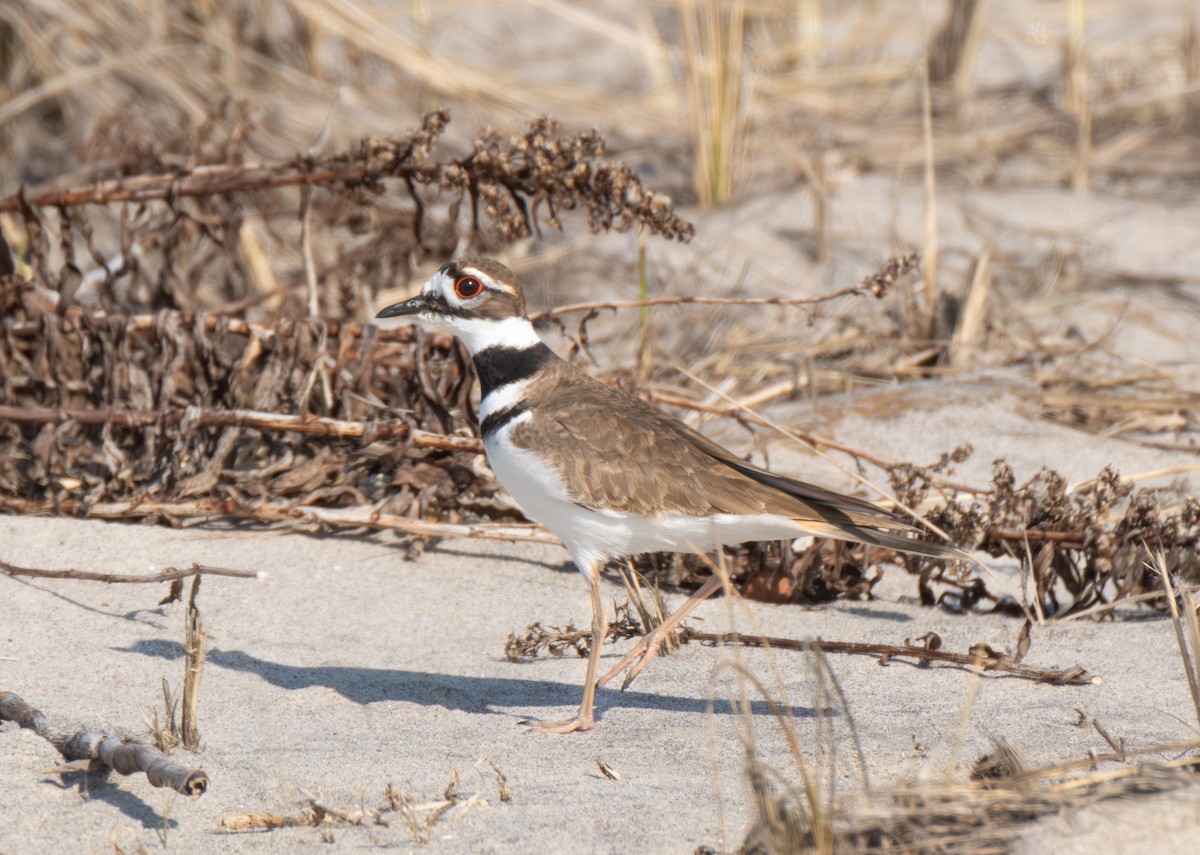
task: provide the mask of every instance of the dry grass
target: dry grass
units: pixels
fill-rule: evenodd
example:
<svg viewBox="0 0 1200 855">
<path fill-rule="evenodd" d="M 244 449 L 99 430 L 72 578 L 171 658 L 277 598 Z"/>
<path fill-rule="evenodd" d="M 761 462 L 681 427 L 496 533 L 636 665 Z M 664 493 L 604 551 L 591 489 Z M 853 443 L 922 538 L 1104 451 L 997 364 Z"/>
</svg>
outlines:
<svg viewBox="0 0 1200 855">
<path fill-rule="evenodd" d="M 824 770 L 812 767 L 797 750 L 792 750 L 792 770 L 783 771 L 778 760 L 764 760 L 745 727 L 742 732 L 747 756 L 747 782 L 756 812 L 754 824 L 738 851 L 758 855 L 853 853 L 896 851 L 913 855 L 952 852 L 964 855 L 992 855 L 1009 851 L 1014 842 L 1041 818 L 1069 813 L 1109 799 L 1133 800 L 1196 785 L 1200 762 L 1200 741 L 1193 740 L 1132 751 L 1114 741 L 1096 721 L 1095 729 L 1113 748 L 1113 752 L 1091 752 L 1081 759 L 1030 767 L 1018 747 L 999 737 L 992 737 L 992 750 L 976 758 L 962 776 L 956 759 L 947 766 L 946 775 L 887 787 L 871 787 L 863 773 L 863 789 L 835 797 L 831 787 L 823 790 L 813 784 L 823 774 L 832 774 L 832 760 L 826 760 Z M 776 724 L 785 730 L 789 746 L 801 744 L 795 721 L 780 716 Z M 967 696 L 955 744 L 959 746 L 970 716 L 971 696 Z M 814 738 L 821 745 L 829 745 L 832 738 L 823 723 Z M 832 707 L 852 726 L 852 717 L 843 704 Z"/>
<path fill-rule="evenodd" d="M 1158 573 L 1162 580 L 1182 665 L 1188 684 L 1198 727 L 1200 727 L 1200 605 L 1193 590 L 1185 587 L 1178 588 L 1168 561 L 1162 552 L 1158 550 L 1153 557 L 1153 569 Z"/>
<path fill-rule="evenodd" d="M 550 110 L 579 126 L 601 124 L 615 129 L 636 160 L 666 177 L 666 188 L 705 202 L 807 180 L 817 200 L 816 246 L 827 255 L 836 205 L 823 164 L 835 160 L 853 171 L 921 170 L 932 188 L 963 174 L 994 185 L 1034 163 L 1086 175 L 1089 184 L 1120 192 L 1123 181 L 1158 181 L 1165 192 L 1173 180 L 1200 173 L 1200 159 L 1187 143 L 1196 51 L 1186 39 L 1196 22 L 1182 21 L 1180 43 L 1089 44 L 1084 52 L 1080 35 L 1090 9 L 1080 0 L 1046 12 L 1051 30 L 1005 31 L 987 2 L 949 4 L 944 21 L 890 10 L 822 10 L 819 3 L 718 3 L 713 0 L 682 0 L 620 20 L 551 0 L 531 4 L 548 20 L 545 39 L 587 34 L 581 65 L 618 51 L 631 62 L 618 71 L 552 82 L 504 62 L 540 48 L 523 44 L 476 52 L 450 51 L 435 35 L 475 9 L 463 1 L 444 5 L 435 15 L 385 14 L 371 6 L 310 0 L 275 18 L 223 7 L 196 21 L 176 10 L 149 9 L 143 0 L 123 0 L 100 13 L 89 7 L 69 16 L 61 5 L 34 2 L 12 14 L 7 86 L 15 95 L 0 131 L 0 153 L 44 178 L 63 174 L 67 160 L 50 152 L 79 149 L 102 115 L 136 102 L 143 116 L 172 115 L 177 126 L 209 129 L 208 157 L 228 146 L 227 127 L 247 143 L 249 160 L 307 151 L 320 139 L 326 151 L 362 134 L 393 128 L 392 116 L 415 115 L 433 99 L 496 117 L 505 125 Z M 760 317 L 751 331 L 763 346 L 759 357 L 739 346 L 734 313 L 693 314 L 726 333 L 730 375 L 753 391 L 766 388 L 782 374 L 799 371 L 822 377 L 808 391 L 817 394 L 980 364 L 1022 364 L 1053 343 L 997 341 L 991 328 L 1012 325 L 993 308 L 962 312 L 979 358 L 968 363 L 948 355 L 948 345 L 964 336 L 951 324 L 929 339 L 942 300 L 972 283 L 948 281 L 936 200 L 926 199 L 926 267 L 916 314 L 856 313 L 828 324 L 799 353 L 785 335 L 795 323 L 778 321 L 780 337 L 765 336 Z M 238 231 L 258 290 L 274 291 L 263 256 L 283 252 L 298 262 L 294 239 L 271 248 L 273 227 L 266 221 Z M 1042 44 L 1048 49 L 1030 54 L 1031 75 L 1045 73 L 1049 90 L 979 73 L 986 44 L 1022 57 Z M 994 258 L 990 292 L 1009 297 L 1021 273 L 1036 272 L 1045 258 L 1018 259 L 1021 272 Z M 130 145 L 121 125 L 112 137 L 136 158 L 154 154 L 140 144 Z M 65 129 L 55 147 L 39 146 L 52 119 Z M 109 168 L 126 166 L 110 146 L 96 148 Z M 249 125 L 224 106 L 232 101 L 249 105 Z M 695 175 L 683 183 L 677 163 L 689 158 Z M 210 68 L 214 86 L 182 68 Z M 173 152 L 173 165 L 207 155 Z M 72 84 L 83 75 L 91 87 L 86 98 Z M 85 53 L 68 36 L 47 33 L 77 34 L 91 49 Z"/>
<path fill-rule="evenodd" d="M 681 20 L 685 60 L 685 77 L 693 156 L 694 185 L 700 204 L 708 206 L 727 200 L 733 193 L 738 173 L 746 167 L 747 121 L 744 103 L 748 96 L 746 90 L 750 85 L 744 50 L 746 7 L 742 0 L 724 3 L 719 0 L 678 0 L 678 13 Z"/>
<path fill-rule="evenodd" d="M 428 844 L 438 823 L 456 821 L 471 811 L 488 808 L 490 804 L 483 791 L 489 786 L 480 764 L 476 764 L 479 786 L 474 792 L 467 792 L 461 786 L 457 771 L 452 768 L 450 778 L 440 796 L 432 799 L 419 800 L 406 788 L 388 782 L 383 794 L 384 802 L 381 807 L 369 807 L 364 794 L 358 794 L 353 804 L 346 806 L 335 805 L 321 797 L 302 790 L 304 805 L 298 812 L 287 814 L 263 811 L 255 811 L 228 816 L 221 821 L 221 830 L 232 833 L 265 831 L 290 827 L 310 827 L 318 830 L 320 842 L 335 843 L 335 829 L 378 826 L 399 826 L 407 829 L 416 845 Z M 504 805 L 512 800 L 512 791 L 505 776 L 493 762 L 486 761 L 494 777 L 494 784 L 499 802 Z"/>
</svg>

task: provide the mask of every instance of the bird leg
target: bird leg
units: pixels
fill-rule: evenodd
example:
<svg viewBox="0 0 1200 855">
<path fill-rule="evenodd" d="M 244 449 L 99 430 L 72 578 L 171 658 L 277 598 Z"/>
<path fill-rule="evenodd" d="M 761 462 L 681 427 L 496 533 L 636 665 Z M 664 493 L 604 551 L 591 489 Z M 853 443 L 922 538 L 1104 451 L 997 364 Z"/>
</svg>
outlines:
<svg viewBox="0 0 1200 855">
<path fill-rule="evenodd" d="M 661 645 L 671 631 L 690 613 L 722 585 L 722 579 L 715 573 L 678 609 L 673 613 L 649 635 L 642 638 L 620 662 L 599 679 L 596 687 L 602 687 L 628 667 L 633 666 L 621 686 L 621 692 L 625 690 L 658 652 Z"/>
<path fill-rule="evenodd" d="M 548 722 L 533 720 L 527 720 L 520 722 L 535 732 L 546 733 L 565 733 L 590 730 L 595 726 L 594 713 L 594 701 L 597 684 L 596 679 L 601 651 L 607 631 L 607 619 L 600 593 L 599 578 L 601 565 L 595 562 L 589 569 L 588 577 L 592 608 L 592 634 L 582 703 L 575 717 L 564 721 Z"/>
</svg>

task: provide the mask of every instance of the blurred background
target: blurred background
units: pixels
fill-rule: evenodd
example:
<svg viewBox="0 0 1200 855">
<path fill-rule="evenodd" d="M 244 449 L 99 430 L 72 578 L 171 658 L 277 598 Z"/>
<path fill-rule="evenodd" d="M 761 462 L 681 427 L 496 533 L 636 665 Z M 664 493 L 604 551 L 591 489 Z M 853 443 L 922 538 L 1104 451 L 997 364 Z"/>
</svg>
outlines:
<svg viewBox="0 0 1200 855">
<path fill-rule="evenodd" d="M 1132 5 L 1114 0 L 860 2 L 671 0 L 660 2 L 377 2 L 324 0 L 201 2 L 27 0 L 0 9 L 0 194 L 55 182 L 64 188 L 143 167 L 279 159 L 344 150 L 363 137 L 406 133 L 427 109 L 450 108 L 445 152 L 462 152 L 484 126 L 518 134 L 535 117 L 550 113 L 569 131 L 600 129 L 610 157 L 630 165 L 649 187 L 688 209 L 700 232 L 686 251 L 649 246 L 660 288 L 768 287 L 775 293 L 846 283 L 896 250 L 920 249 L 930 284 L 916 295 L 931 306 L 940 290 L 962 295 L 968 268 L 985 245 L 994 244 L 989 266 L 1003 282 L 1041 292 L 1086 279 L 1191 277 L 1197 261 L 1182 247 L 1195 224 L 1189 192 L 1200 167 L 1200 51 L 1194 2 L 1167 0 Z M 635 241 L 626 238 L 597 249 L 577 223 L 564 234 L 511 251 L 551 257 L 525 263 L 532 282 L 544 271 L 637 289 Z M 276 272 L 299 264 L 294 240 L 274 241 L 252 222 Z"/>
<path fill-rule="evenodd" d="M 685 207 L 699 234 L 686 249 L 649 245 L 649 288 L 685 292 L 743 290 L 783 295 L 849 284 L 897 251 L 921 250 L 926 271 L 913 296 L 915 335 L 931 336 L 941 294 L 964 301 L 975 261 L 989 248 L 986 271 L 1009 297 L 1044 297 L 1085 284 L 1194 282 L 1192 186 L 1200 168 L 1200 54 L 1195 3 L 1175 0 L 1137 4 L 1083 0 L 870 2 L 667 0 L 663 2 L 336 2 L 309 0 L 218 3 L 121 0 L 101 4 L 34 0 L 0 8 L 0 194 L 52 184 L 63 188 L 150 168 L 171 170 L 207 163 L 284 160 L 345 150 L 362 138 L 406 133 L 431 108 L 451 110 L 443 152 L 460 155 L 485 126 L 514 134 L 545 113 L 571 131 L 600 129 L 610 158 L 629 164 L 648 187 Z M 637 238 L 596 240 L 570 221 L 565 232 L 508 249 L 546 303 L 574 286 L 636 296 L 639 285 Z M 261 210 L 250 216 L 240 252 L 264 251 L 256 278 L 301 266 L 298 235 Z M 316 252 L 330 257 L 329 238 L 316 231 Z M 986 333 L 980 309 L 969 337 Z M 342 314 L 334 299 L 323 313 Z"/>
</svg>

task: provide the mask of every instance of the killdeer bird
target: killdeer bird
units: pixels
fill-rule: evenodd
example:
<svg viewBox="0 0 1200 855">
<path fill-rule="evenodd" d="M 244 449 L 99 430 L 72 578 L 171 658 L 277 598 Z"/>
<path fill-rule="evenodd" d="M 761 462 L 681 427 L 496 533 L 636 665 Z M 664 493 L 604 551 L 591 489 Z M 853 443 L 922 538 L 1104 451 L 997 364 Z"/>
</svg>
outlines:
<svg viewBox="0 0 1200 855">
<path fill-rule="evenodd" d="M 963 552 L 908 538 L 916 529 L 898 517 L 867 502 L 757 468 L 642 399 L 598 381 L 560 358 L 540 340 L 526 314 L 524 295 L 512 271 L 493 259 L 466 259 L 444 265 L 414 297 L 381 310 L 378 319 L 414 315 L 460 337 L 472 355 L 482 389 L 479 420 L 486 455 L 498 479 L 526 513 L 561 538 L 589 586 L 592 609 L 592 638 L 582 702 L 576 717 L 561 722 L 524 721 L 536 731 L 562 733 L 593 728 L 595 690 L 630 666 L 625 685 L 644 667 L 673 626 L 721 584 L 715 575 L 678 610 L 597 682 L 599 658 L 606 631 L 606 618 L 597 582 L 608 561 L 653 551 L 705 552 L 725 544 L 813 535 L 941 558 L 964 558 Z"/>
</svg>

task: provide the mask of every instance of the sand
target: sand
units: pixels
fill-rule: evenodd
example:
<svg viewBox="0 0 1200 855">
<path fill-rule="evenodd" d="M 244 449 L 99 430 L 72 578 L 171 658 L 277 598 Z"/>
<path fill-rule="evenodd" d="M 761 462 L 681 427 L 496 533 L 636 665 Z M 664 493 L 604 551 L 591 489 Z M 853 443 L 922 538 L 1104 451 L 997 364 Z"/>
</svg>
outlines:
<svg viewBox="0 0 1200 855">
<path fill-rule="evenodd" d="M 747 733 L 782 780 L 798 780 L 777 719 L 756 692 L 749 717 L 732 712 L 739 666 L 762 682 L 771 698 L 789 708 L 809 764 L 833 770 L 839 793 L 862 786 L 848 735 L 852 717 L 874 786 L 945 774 L 973 678 L 968 668 L 881 665 L 869 656 L 829 655 L 848 704 L 828 717 L 808 654 L 691 646 L 653 663 L 626 693 L 600 691 L 598 729 L 564 737 L 530 734 L 518 722 L 528 717 L 566 717 L 578 702 L 585 663 L 574 656 L 515 664 L 504 659 L 505 638 L 533 621 L 585 624 L 589 616 L 584 584 L 560 547 L 443 540 L 410 562 L 395 537 L 284 533 L 216 525 L 179 529 L 76 520 L 0 517 L 3 558 L 17 565 L 140 573 L 196 562 L 265 572 L 265 581 L 207 578 L 198 597 L 211 646 L 198 701 L 202 751 L 175 755 L 204 769 L 212 779 L 208 793 L 194 802 L 153 788 L 141 776 L 89 782 L 52 773 L 59 760 L 51 745 L 11 724 L 0 725 L 0 781 L 4 781 L 0 853 L 108 852 L 169 847 L 188 852 L 288 852 L 321 845 L 320 831 L 309 828 L 233 834 L 221 832 L 221 820 L 251 811 L 294 814 L 310 795 L 329 805 L 382 807 L 389 782 L 420 803 L 438 801 L 454 773 L 465 798 L 431 827 L 427 852 L 689 852 L 701 844 L 727 850 L 741 842 L 753 814 L 743 774 Z M 136 735 L 162 706 L 161 682 L 182 685 L 183 605 L 155 606 L 165 587 L 0 578 L 0 689 L 17 692 L 56 722 Z M 1027 664 L 1044 667 L 1079 665 L 1103 679 L 1102 685 L 1062 688 L 998 675 L 979 678 L 967 723 L 960 767 L 988 748 L 991 736 L 1007 738 L 1034 764 L 1071 760 L 1107 747 L 1081 714 L 1136 748 L 1191 738 L 1196 726 L 1170 623 L 1147 612 L 1132 611 L 1115 622 L 1062 621 L 1035 628 Z M 839 602 L 819 610 L 716 599 L 699 610 L 697 626 L 801 638 L 896 643 L 934 631 L 955 651 L 979 642 L 1011 650 L 1020 622 L 991 614 L 956 615 L 917 605 L 915 583 L 893 568 L 871 602 Z M 932 442 L 929 413 L 917 408 L 872 424 L 855 415 L 826 416 L 847 442 L 861 442 L 873 431 L 880 454 L 924 430 Z M 1020 444 L 1016 397 L 993 393 L 970 421 L 989 449 L 1015 452 Z M 389 826 L 333 827 L 334 850 L 419 847 L 407 826 L 392 813 Z M 1073 445 L 1049 430 L 1039 447 L 1080 477 L 1114 455 L 1107 442 Z M 1200 831 L 1194 800 L 1163 797 L 1151 809 L 1179 834 Z M 1027 838 L 1028 852 L 1050 851 L 1069 825 Z M 502 802 L 492 764 L 505 775 L 512 799 Z M 998 579 L 1013 581 L 1013 566 L 992 561 Z M 624 599 L 619 586 L 609 579 L 606 600 Z M 620 781 L 601 775 L 598 758 L 620 774 Z M 1100 844 L 1088 851 L 1137 851 Z M 776 460 L 786 472 L 802 458 Z M 628 641 L 605 652 L 612 663 Z M 1087 826 L 1109 819 L 1102 809 Z M 941 401 L 953 413 L 954 394 Z"/>
<path fill-rule="evenodd" d="M 731 710 L 741 667 L 792 713 L 805 757 L 814 768 L 831 768 L 841 794 L 861 788 L 848 727 L 853 717 L 873 785 L 945 775 L 974 678 L 969 670 L 894 663 L 884 669 L 870 657 L 829 656 L 848 703 L 828 717 L 808 655 L 690 646 L 650 665 L 628 692 L 600 691 L 598 730 L 562 737 L 530 734 L 518 722 L 528 717 L 565 718 L 579 702 L 585 662 L 574 657 L 513 664 L 503 656 L 506 637 L 533 622 L 585 625 L 590 617 L 585 587 L 560 547 L 443 540 L 411 562 L 395 537 L 275 532 L 218 523 L 181 529 L 77 520 L 0 517 L 0 559 L 19 565 L 140 574 L 196 562 L 265 572 L 265 581 L 207 578 L 198 598 L 211 645 L 199 696 L 200 753 L 174 755 L 207 771 L 211 789 L 195 802 L 152 788 L 141 776 L 93 782 L 52 772 L 60 760 L 51 745 L 12 724 L 0 725 L 0 854 L 158 850 L 162 845 L 188 852 L 288 852 L 326 845 L 320 831 L 309 828 L 230 834 L 220 821 L 255 810 L 292 815 L 313 797 L 332 807 L 383 807 L 389 782 L 419 804 L 438 802 L 454 774 L 464 797 L 431 827 L 424 845 L 395 813 L 388 824 L 332 828 L 333 852 L 385 847 L 434 852 L 690 852 L 701 845 L 730 850 L 742 841 L 753 815 L 744 775 L 746 736 L 785 783 L 799 780 L 778 720 L 756 693 L 749 717 Z M 986 485 L 994 458 L 1007 458 L 1021 480 L 1050 465 L 1076 483 L 1110 465 L 1172 495 L 1197 492 L 1196 473 L 1146 475 L 1196 463 L 1193 455 L 1088 434 L 1042 420 L 1030 379 L 1019 370 L 982 367 L 955 377 L 767 406 L 764 413 L 892 459 L 928 463 L 967 440 L 978 449 L 956 477 Z M 156 606 L 164 587 L 0 578 L 0 689 L 15 692 L 59 723 L 137 736 L 162 709 L 161 682 L 182 683 L 183 606 Z M 1078 664 L 1104 680 L 1100 686 L 1056 687 L 1008 677 L 983 676 L 970 706 L 959 770 L 1001 736 L 1036 764 L 1068 761 L 1107 747 L 1081 716 L 1138 749 L 1194 737 L 1197 725 L 1170 623 L 1136 607 L 1112 622 L 1055 622 L 1035 628 L 1027 664 L 1048 668 Z M 699 611 L 697 626 L 800 638 L 897 643 L 935 631 L 953 651 L 979 642 L 1011 650 L 1020 622 L 988 614 L 956 615 L 918 605 L 914 581 L 891 569 L 874 602 L 842 602 L 816 609 L 714 600 Z M 1186 289 L 1066 295 L 1038 324 L 1102 330 L 1122 318 L 1110 346 L 1170 362 L 1177 373 L 1200 362 L 1197 340 L 1174 334 L 1187 315 L 1167 309 L 1186 298 Z M 1180 795 L 1035 824 L 1022 842 L 1028 853 L 1054 852 L 1086 826 L 1090 852 L 1171 851 L 1171 842 L 1200 832 L 1195 799 Z M 842 489 L 854 489 L 845 472 L 765 430 L 757 447 L 742 426 L 707 421 L 703 429 L 741 452 L 769 453 L 772 467 Z M 1133 841 L 1104 828 L 1130 829 L 1131 815 L 1155 817 Z M 988 560 L 998 580 L 1016 589 L 1015 565 Z M 715 237 L 687 248 L 695 264 L 721 242 Z M 502 802 L 493 763 L 507 779 L 512 799 Z M 624 599 L 616 583 L 605 581 L 608 601 Z M 598 759 L 619 773 L 621 781 L 603 776 Z M 604 653 L 614 663 L 629 641 Z M 620 337 L 605 343 L 620 360 Z"/>
</svg>

